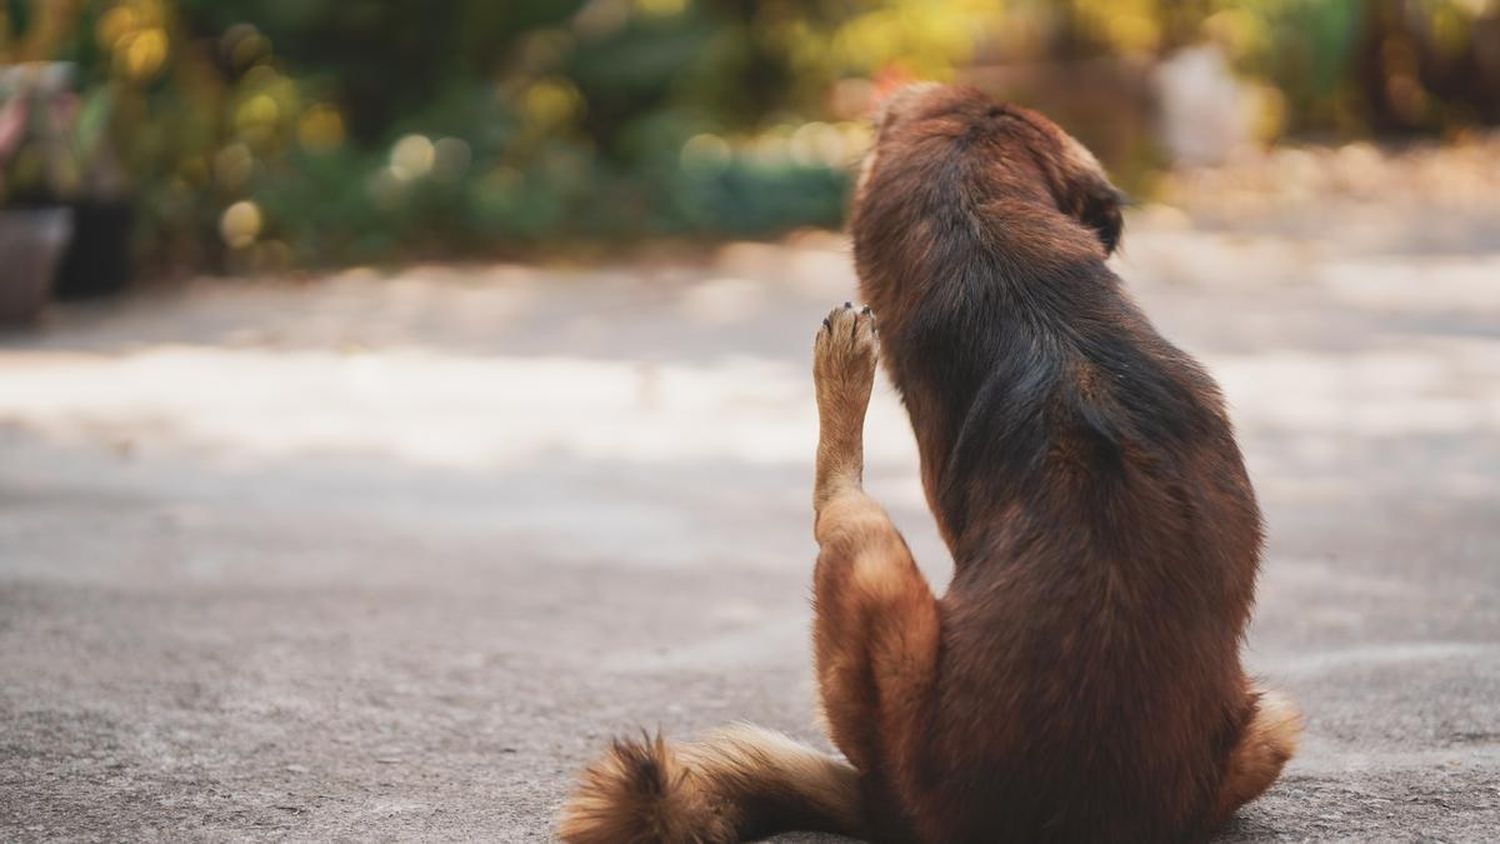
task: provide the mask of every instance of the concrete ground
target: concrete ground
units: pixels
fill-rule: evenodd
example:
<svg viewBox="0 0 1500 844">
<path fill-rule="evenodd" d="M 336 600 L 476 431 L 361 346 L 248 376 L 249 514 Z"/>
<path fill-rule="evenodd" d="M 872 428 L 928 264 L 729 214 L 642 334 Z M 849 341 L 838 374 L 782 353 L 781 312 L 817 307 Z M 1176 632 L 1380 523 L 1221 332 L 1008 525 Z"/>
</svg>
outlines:
<svg viewBox="0 0 1500 844">
<path fill-rule="evenodd" d="M 571 775 L 613 733 L 648 725 L 676 736 L 745 718 L 816 741 L 808 660 L 811 466 L 815 421 L 806 357 L 826 308 L 853 295 L 844 243 L 813 236 L 782 246 L 738 245 L 699 261 L 659 257 L 610 268 L 420 267 L 386 278 L 356 271 L 316 283 L 219 281 L 53 313 L 39 329 L 0 337 L 0 840 L 347 838 L 545 840 Z M 1225 386 L 1271 529 L 1248 663 L 1306 708 L 1306 745 L 1273 792 L 1241 813 L 1228 839 L 1491 839 L 1500 826 L 1500 231 L 1476 222 L 1455 246 L 1442 219 L 1411 209 L 1382 225 L 1349 218 L 1313 239 L 1266 228 L 1207 229 L 1162 208 L 1132 218 L 1120 270 L 1163 330 L 1205 361 Z M 910 430 L 889 389 L 881 388 L 869 421 L 868 478 L 940 586 L 949 566 L 922 502 Z"/>
</svg>

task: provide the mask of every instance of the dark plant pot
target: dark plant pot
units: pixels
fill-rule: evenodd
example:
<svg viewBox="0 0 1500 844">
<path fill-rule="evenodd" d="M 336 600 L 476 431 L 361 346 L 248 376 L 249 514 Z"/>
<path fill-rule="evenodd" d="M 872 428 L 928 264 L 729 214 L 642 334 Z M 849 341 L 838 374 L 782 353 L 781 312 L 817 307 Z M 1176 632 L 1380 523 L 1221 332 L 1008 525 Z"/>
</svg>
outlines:
<svg viewBox="0 0 1500 844">
<path fill-rule="evenodd" d="M 73 203 L 73 236 L 58 270 L 53 292 L 57 299 L 79 299 L 110 295 L 121 291 L 129 280 L 131 272 L 130 244 L 133 215 L 130 205 L 122 201 L 86 201 Z"/>
<path fill-rule="evenodd" d="M 34 318 L 46 303 L 53 286 L 57 265 L 68 244 L 72 223 L 71 209 L 63 206 L 9 209 L 0 209 L 0 323 L 26 322 Z"/>
</svg>

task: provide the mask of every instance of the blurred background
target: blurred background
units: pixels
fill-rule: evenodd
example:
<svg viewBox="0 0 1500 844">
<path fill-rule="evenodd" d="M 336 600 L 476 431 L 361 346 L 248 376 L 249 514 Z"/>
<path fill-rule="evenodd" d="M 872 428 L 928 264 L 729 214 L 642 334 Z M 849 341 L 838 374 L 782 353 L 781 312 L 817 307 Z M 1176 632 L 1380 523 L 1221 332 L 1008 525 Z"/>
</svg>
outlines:
<svg viewBox="0 0 1500 844">
<path fill-rule="evenodd" d="M 544 840 L 572 774 L 612 733 L 645 725 L 679 736 L 742 717 L 818 742 L 807 662 L 810 473 L 817 428 L 806 355 L 827 308 L 858 296 L 842 221 L 872 102 L 912 79 L 959 81 L 1041 109 L 1087 143 L 1134 198 L 1116 268 L 1162 331 L 1204 362 L 1223 384 L 1271 532 L 1246 662 L 1308 711 L 1309 735 L 1282 785 L 1240 817 L 1228 838 L 1488 839 L 1500 825 L 1500 17 L 1492 0 L 0 0 L 0 678 L 0 838 L 378 838 Z M 868 420 L 867 477 L 940 591 L 951 567 L 925 507 L 910 430 L 896 395 L 881 383 Z"/>
<path fill-rule="evenodd" d="M 1124 187 L 1146 199 L 1168 192 L 1172 164 L 1215 164 L 1286 139 L 1336 145 L 1370 138 L 1475 143 L 1500 117 L 1500 12 L 1489 0 L 823 0 L 803 3 L 744 0 L 443 0 L 7 0 L 0 9 L 0 199 L 7 209 L 69 208 L 75 250 L 64 263 L 60 293 L 120 285 L 131 266 L 140 274 L 266 271 L 451 257 L 487 257 L 613 246 L 646 238 L 719 239 L 840 225 L 851 164 L 868 144 L 867 111 L 878 92 L 917 78 L 967 82 L 1049 111 L 1099 154 Z M 1342 174 L 1357 183 L 1373 164 L 1360 146 Z"/>
</svg>

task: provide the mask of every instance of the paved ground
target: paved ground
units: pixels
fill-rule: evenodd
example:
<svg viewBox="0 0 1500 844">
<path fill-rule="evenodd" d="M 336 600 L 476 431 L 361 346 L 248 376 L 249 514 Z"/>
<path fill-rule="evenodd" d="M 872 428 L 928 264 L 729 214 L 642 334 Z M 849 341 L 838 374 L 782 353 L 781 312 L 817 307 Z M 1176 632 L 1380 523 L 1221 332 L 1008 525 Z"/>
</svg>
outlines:
<svg viewBox="0 0 1500 844">
<path fill-rule="evenodd" d="M 429 268 L 386 279 L 355 272 L 312 285 L 222 282 L 55 313 L 42 330 L 0 337 L 0 839 L 459 838 L 543 841 L 570 774 L 614 731 L 660 725 L 675 736 L 743 717 L 814 739 L 807 653 L 810 465 L 815 427 L 806 358 L 812 329 L 852 285 L 841 242 L 815 238 L 788 247 L 734 246 L 705 261 L 647 260 L 628 269 Z M 1416 213 L 1373 228 L 1352 218 L 1317 239 L 1194 228 L 1176 213 L 1149 209 L 1131 221 L 1122 269 L 1162 328 L 1209 364 L 1228 390 L 1272 535 L 1248 661 L 1303 704 L 1310 722 L 1304 750 L 1272 794 L 1243 813 L 1229 838 L 1492 839 L 1500 827 L 1500 230 L 1471 226 L 1460 249 L 1440 239 L 1442 220 Z M 869 477 L 937 582 L 949 569 L 921 500 L 909 429 L 888 390 L 870 417 Z"/>
</svg>

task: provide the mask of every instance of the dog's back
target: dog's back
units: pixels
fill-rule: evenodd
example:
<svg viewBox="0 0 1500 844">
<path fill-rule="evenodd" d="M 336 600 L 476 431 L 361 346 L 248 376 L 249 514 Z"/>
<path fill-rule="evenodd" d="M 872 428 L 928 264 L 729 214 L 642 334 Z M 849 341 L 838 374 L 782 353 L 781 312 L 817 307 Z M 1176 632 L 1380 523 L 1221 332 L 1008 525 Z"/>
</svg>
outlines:
<svg viewBox="0 0 1500 844">
<path fill-rule="evenodd" d="M 1249 714 L 1236 651 L 1251 595 L 1259 538 L 1255 506 L 1239 459 L 1212 394 L 1194 369 L 1121 340 L 1113 359 L 1103 358 L 1032 321 L 996 315 L 976 333 L 1042 349 L 1019 369 L 1001 365 L 979 386 L 968 407 L 943 411 L 962 421 L 942 469 L 934 474 L 936 511 L 954 545 L 956 574 L 943 603 L 945 625 L 930 760 L 937 782 L 973 782 L 982 802 L 939 787 L 929 809 L 939 840 L 998 840 L 1047 834 L 1066 839 L 1093 839 L 1108 831 L 1130 840 L 1152 840 L 1205 823 L 1227 752 Z M 888 358 L 903 354 L 906 339 L 895 326 L 884 337 Z M 939 356 L 908 367 L 950 368 Z M 988 354 L 977 340 L 968 353 Z M 1109 284 L 1103 276 L 1082 283 Z"/>
<path fill-rule="evenodd" d="M 864 293 L 881 319 L 883 360 L 907 403 L 921 448 L 928 497 L 955 558 L 955 576 L 943 604 L 943 643 L 922 793 L 912 795 L 919 828 L 934 840 L 1162 838 L 1200 833 L 1210 821 L 1226 758 L 1251 713 L 1238 658 L 1239 638 L 1248 616 L 1261 538 L 1258 511 L 1215 386 L 1197 365 L 1159 336 L 1121 290 L 1104 259 L 1120 235 L 1115 195 L 1094 164 L 1051 124 L 1024 109 L 999 108 L 973 92 L 948 90 L 893 104 L 852 224 Z"/>
</svg>

